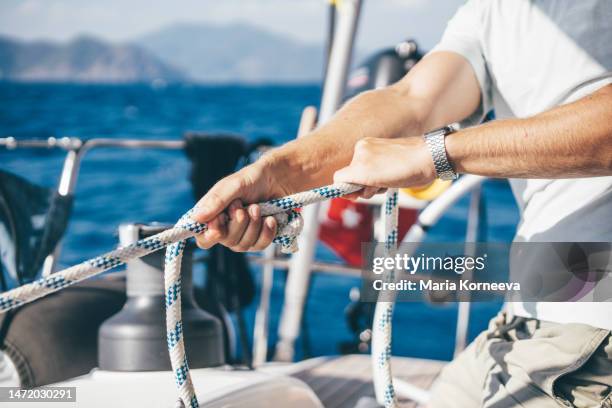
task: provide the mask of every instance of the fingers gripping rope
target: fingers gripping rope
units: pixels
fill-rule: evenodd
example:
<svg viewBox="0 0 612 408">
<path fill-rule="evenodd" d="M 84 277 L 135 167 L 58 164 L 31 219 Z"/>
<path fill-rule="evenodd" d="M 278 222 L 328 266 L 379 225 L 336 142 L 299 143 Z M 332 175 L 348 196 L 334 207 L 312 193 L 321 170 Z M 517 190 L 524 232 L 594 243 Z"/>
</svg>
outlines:
<svg viewBox="0 0 612 408">
<path fill-rule="evenodd" d="M 208 225 L 198 223 L 190 218 L 194 210 L 192 209 L 182 217 L 174 227 L 155 235 L 126 246 L 120 248 L 30 283 L 0 294 L 0 314 L 67 287 L 120 265 L 132 259 L 139 258 L 160 249 L 187 239 L 206 231 Z M 345 195 L 360 190 L 359 186 L 343 183 L 315 189 L 259 204 L 264 216 L 273 215 L 277 219 L 278 225 L 277 233 L 274 242 L 282 245 L 282 250 L 289 253 L 297 251 L 296 238 L 301 230 L 302 222 L 298 212 L 293 210 L 306 205 Z M 175 251 L 181 252 L 178 247 Z"/>
<path fill-rule="evenodd" d="M 0 314 L 55 292 L 120 265 L 132 259 L 139 258 L 166 246 L 165 273 L 167 343 L 174 375 L 179 394 L 178 406 L 196 408 L 198 404 L 190 374 L 183 339 L 183 328 L 181 314 L 181 261 L 187 239 L 207 230 L 207 225 L 196 222 L 191 217 L 193 209 L 183 215 L 174 227 L 130 245 L 123 247 L 33 282 L 0 294 Z M 283 252 L 290 253 L 297 251 L 297 238 L 302 228 L 303 221 L 296 209 L 314 203 L 346 195 L 359 190 L 363 187 L 346 183 L 338 183 L 266 202 L 260 204 L 262 216 L 274 215 L 279 226 L 274 242 L 280 244 Z M 373 350 L 373 359 L 381 364 L 374 364 L 374 377 L 378 399 L 383 401 L 386 407 L 395 407 L 395 396 L 391 382 L 390 353 L 392 302 L 379 302 L 376 309 L 374 327 Z M 387 192 L 385 216 L 387 229 L 387 250 L 395 247 L 397 240 L 397 189 Z"/>
</svg>

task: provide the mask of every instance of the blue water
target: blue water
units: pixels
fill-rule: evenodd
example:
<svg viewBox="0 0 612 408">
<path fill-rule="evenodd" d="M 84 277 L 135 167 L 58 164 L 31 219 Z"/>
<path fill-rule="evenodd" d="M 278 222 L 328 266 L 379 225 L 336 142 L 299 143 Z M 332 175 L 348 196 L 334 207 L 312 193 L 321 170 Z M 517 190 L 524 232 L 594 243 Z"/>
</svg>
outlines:
<svg viewBox="0 0 612 408">
<path fill-rule="evenodd" d="M 307 105 L 317 105 L 320 95 L 319 86 L 171 86 L 157 90 L 145 85 L 115 86 L 52 85 L 33 85 L 0 83 L 0 137 L 39 138 L 62 136 L 156 139 L 180 139 L 186 130 L 233 132 L 252 140 L 264 136 L 281 143 L 294 138 L 302 108 Z M 189 163 L 181 151 L 100 149 L 89 152 L 83 163 L 77 187 L 74 210 L 64 242 L 60 266 L 68 266 L 110 249 L 117 243 L 116 227 L 123 222 L 173 222 L 194 203 L 188 180 Z M 397 306 L 394 330 L 394 354 L 443 359 L 452 358 L 456 313 L 456 305 L 433 306 L 428 304 L 405 303 Z M 351 287 L 359 286 L 358 279 L 316 274 L 312 282 L 312 294 L 307 305 L 307 329 L 311 355 L 337 354 L 339 342 L 351 339 L 343 314 Z M 56 187 L 64 155 L 60 150 L 19 150 L 12 151 L 0 150 L 0 168 L 14 172 L 42 185 Z M 487 240 L 511 241 L 519 215 L 506 182 L 487 182 L 484 189 L 486 206 Z M 428 239 L 456 242 L 464 238 L 467 197 L 452 208 L 431 232 Z M 476 303 L 472 307 L 470 333 L 471 338 L 485 327 L 486 322 L 499 308 L 499 304 Z M 271 335 L 274 342 L 283 296 L 282 273 L 277 273 L 272 302 Z M 332 260 L 334 255 L 321 245 L 316 256 Z M 246 312 L 248 323 L 252 326 L 255 302 Z M 298 355 L 304 355 L 303 339 L 298 339 Z"/>
</svg>

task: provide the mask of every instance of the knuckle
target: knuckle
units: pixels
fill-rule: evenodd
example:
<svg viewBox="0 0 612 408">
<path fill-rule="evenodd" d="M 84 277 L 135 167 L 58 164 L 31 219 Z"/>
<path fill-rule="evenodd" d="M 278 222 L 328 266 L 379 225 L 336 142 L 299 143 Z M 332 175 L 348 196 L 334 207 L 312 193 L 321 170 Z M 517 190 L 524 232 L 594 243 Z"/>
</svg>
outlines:
<svg viewBox="0 0 612 408">
<path fill-rule="evenodd" d="M 235 247 L 239 244 L 240 240 L 237 238 L 234 237 L 230 237 L 225 240 L 224 240 L 223 244 L 228 247 L 231 248 Z"/>
<path fill-rule="evenodd" d="M 245 227 L 248 223 L 249 222 L 249 218 L 243 209 L 236 209 L 233 214 L 233 218 L 232 222 L 236 224 L 234 225 L 241 228 Z"/>
<path fill-rule="evenodd" d="M 219 192 L 215 190 L 211 190 L 208 197 L 207 197 L 209 201 L 212 205 L 213 207 L 218 208 L 222 206 L 223 205 L 223 201 L 221 196 Z"/>
<path fill-rule="evenodd" d="M 249 223 L 249 219 L 243 213 L 237 215 L 235 221 L 235 228 L 240 229 L 238 230 L 243 230 L 247 227 Z"/>
<path fill-rule="evenodd" d="M 358 142 L 360 142 L 362 147 L 368 147 L 372 145 L 372 144 L 376 142 L 376 138 L 372 137 L 365 137 Z"/>
<path fill-rule="evenodd" d="M 279 230 L 279 228 L 278 224 L 273 224 L 275 225 L 271 228 L 266 230 L 265 234 L 264 234 L 266 239 L 268 239 L 270 243 L 271 243 L 274 238 L 277 234 Z"/>
<path fill-rule="evenodd" d="M 227 183 L 227 187 L 232 191 L 238 191 L 243 188 L 244 184 L 243 182 L 243 178 L 239 177 L 232 176 L 228 177 L 226 183 Z"/>
<path fill-rule="evenodd" d="M 245 188 L 246 186 L 255 184 L 256 180 L 257 180 L 262 176 L 262 172 L 256 167 L 252 166 L 249 166 L 243 169 L 245 170 L 241 173 L 240 184 L 236 187 L 241 188 Z"/>
<path fill-rule="evenodd" d="M 227 229 L 223 228 L 216 231 L 215 232 L 215 237 L 218 241 L 226 238 L 228 234 L 228 233 Z"/>
<path fill-rule="evenodd" d="M 196 237 L 196 244 L 199 248 L 204 249 L 209 249 L 211 245 L 205 239 L 200 237 Z"/>
<path fill-rule="evenodd" d="M 372 141 L 371 143 L 372 138 L 364 138 L 366 139 L 362 139 L 358 142 L 357 143 L 355 147 L 355 153 L 357 156 L 362 158 L 368 155 L 369 155 L 370 151 L 372 148 Z"/>
<path fill-rule="evenodd" d="M 360 151 L 366 148 L 368 143 L 367 140 L 367 138 L 359 140 L 356 144 L 355 147 L 356 152 L 357 151 Z"/>
<path fill-rule="evenodd" d="M 229 248 L 235 246 L 239 243 L 240 239 L 240 237 L 235 235 L 238 235 L 234 233 L 228 233 L 227 235 L 223 237 L 220 241 L 220 243 Z"/>
<path fill-rule="evenodd" d="M 211 205 L 220 211 L 241 189 L 242 183 L 239 177 L 233 175 L 225 178 L 217 182 L 209 191 L 206 198 Z"/>
</svg>

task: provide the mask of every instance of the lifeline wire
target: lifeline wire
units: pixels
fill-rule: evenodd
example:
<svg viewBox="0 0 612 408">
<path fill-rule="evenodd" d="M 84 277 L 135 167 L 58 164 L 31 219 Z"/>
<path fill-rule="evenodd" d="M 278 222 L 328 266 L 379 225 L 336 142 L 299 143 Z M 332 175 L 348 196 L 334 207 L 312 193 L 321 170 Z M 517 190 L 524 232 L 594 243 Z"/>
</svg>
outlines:
<svg viewBox="0 0 612 408">
<path fill-rule="evenodd" d="M 199 406 L 191 378 L 184 346 L 181 310 L 181 262 L 186 240 L 207 230 L 207 225 L 194 221 L 191 217 L 193 209 L 183 215 L 173 228 L 97 257 L 30 283 L 0 294 L 0 314 L 43 297 L 137 258 L 166 247 L 165 268 L 164 274 L 165 284 L 167 340 L 172 368 L 179 394 L 179 405 L 195 408 Z M 303 221 L 297 209 L 306 205 L 346 195 L 361 190 L 362 186 L 346 183 L 338 183 L 327 186 L 269 201 L 260 204 L 262 216 L 274 215 L 278 224 L 278 232 L 273 242 L 280 244 L 283 252 L 290 253 L 297 251 L 297 236 L 301 232 Z M 390 359 L 391 321 L 393 310 L 393 302 L 378 302 L 375 314 L 373 344 L 374 380 L 377 398 L 384 401 L 386 408 L 395 407 L 395 395 L 391 381 Z M 388 190 L 385 207 L 386 227 L 386 247 L 389 252 L 397 243 L 397 190 Z"/>
</svg>

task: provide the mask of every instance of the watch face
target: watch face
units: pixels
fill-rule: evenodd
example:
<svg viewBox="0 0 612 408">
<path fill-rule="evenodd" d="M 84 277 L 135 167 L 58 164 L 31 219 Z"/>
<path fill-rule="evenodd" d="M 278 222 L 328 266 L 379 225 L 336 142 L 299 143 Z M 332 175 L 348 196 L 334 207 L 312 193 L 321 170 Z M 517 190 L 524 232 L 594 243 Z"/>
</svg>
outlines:
<svg viewBox="0 0 612 408">
<path fill-rule="evenodd" d="M 444 135 L 447 135 L 455 132 L 455 128 L 453 126 L 449 125 L 442 127 L 441 130 L 442 132 L 443 130 Z"/>
<path fill-rule="evenodd" d="M 424 136 L 428 136 L 447 135 L 454 132 L 455 130 L 452 126 L 448 125 L 431 131 L 425 134 L 427 135 Z"/>
</svg>

